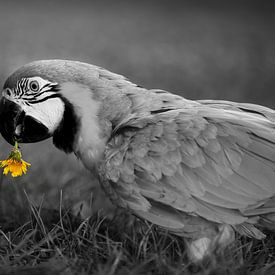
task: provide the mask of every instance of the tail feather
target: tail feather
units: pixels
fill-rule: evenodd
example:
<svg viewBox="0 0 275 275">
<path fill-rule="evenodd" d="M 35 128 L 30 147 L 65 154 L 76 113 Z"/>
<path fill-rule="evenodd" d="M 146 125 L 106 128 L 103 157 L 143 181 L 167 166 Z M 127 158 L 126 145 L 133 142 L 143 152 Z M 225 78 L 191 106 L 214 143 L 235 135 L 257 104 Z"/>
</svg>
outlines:
<svg viewBox="0 0 275 275">
<path fill-rule="evenodd" d="M 259 221 L 258 224 L 262 227 L 266 228 L 272 231 L 275 231 L 275 196 L 274 196 L 269 199 L 269 200 L 262 204 L 257 207 L 252 208 L 252 207 L 241 212 L 246 216 L 257 216 L 259 217 Z"/>
<path fill-rule="evenodd" d="M 259 203 L 257 207 L 253 206 L 247 208 L 242 211 L 242 213 L 246 216 L 263 216 L 267 215 L 271 213 L 275 213 L 275 196 L 272 197 L 267 200 L 267 201 Z"/>
<path fill-rule="evenodd" d="M 255 238 L 260 240 L 265 238 L 267 236 L 264 234 L 252 224 L 248 223 L 242 223 L 244 224 L 235 225 L 234 227 L 236 231 L 242 235 L 244 235 L 251 238 Z"/>
<path fill-rule="evenodd" d="M 260 221 L 260 225 L 267 229 L 275 232 L 275 213 L 269 213 L 271 214 L 267 214 L 262 217 L 261 217 Z"/>
</svg>

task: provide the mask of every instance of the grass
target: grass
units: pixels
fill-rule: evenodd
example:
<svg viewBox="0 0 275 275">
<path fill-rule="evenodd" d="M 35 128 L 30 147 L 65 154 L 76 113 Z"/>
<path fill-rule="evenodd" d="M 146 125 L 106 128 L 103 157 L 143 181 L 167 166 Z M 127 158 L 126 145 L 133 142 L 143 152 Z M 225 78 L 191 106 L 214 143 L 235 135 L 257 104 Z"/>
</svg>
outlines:
<svg viewBox="0 0 275 275">
<path fill-rule="evenodd" d="M 1 224 L 0 235 L 0 274 L 109 274 L 222 274 L 271 274 L 275 269 L 275 236 L 271 234 L 263 241 L 256 241 L 238 236 L 234 244 L 221 254 L 213 254 L 210 260 L 195 266 L 189 262 L 186 253 L 184 240 L 171 234 L 151 224 L 138 220 L 118 208 L 112 219 L 98 213 L 84 220 L 72 215 L 70 211 L 62 208 L 62 202 L 58 210 L 48 210 L 41 205 L 37 208 L 26 195 L 28 202 L 29 217 L 23 225 L 15 225 Z"/>
</svg>

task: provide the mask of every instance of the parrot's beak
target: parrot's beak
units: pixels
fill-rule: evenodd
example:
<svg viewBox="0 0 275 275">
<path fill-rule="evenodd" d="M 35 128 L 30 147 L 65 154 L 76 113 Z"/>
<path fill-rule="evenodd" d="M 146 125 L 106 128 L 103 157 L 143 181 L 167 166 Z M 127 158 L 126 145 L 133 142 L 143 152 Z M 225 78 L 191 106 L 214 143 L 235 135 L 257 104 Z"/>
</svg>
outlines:
<svg viewBox="0 0 275 275">
<path fill-rule="evenodd" d="M 31 143 L 40 141 L 50 137 L 48 129 L 40 122 L 34 118 L 30 116 L 26 115 L 26 114 L 19 105 L 9 100 L 4 97 L 2 97 L 0 101 L 0 132 L 6 141 L 14 146 L 15 140 L 19 142 L 26 143 Z"/>
</svg>

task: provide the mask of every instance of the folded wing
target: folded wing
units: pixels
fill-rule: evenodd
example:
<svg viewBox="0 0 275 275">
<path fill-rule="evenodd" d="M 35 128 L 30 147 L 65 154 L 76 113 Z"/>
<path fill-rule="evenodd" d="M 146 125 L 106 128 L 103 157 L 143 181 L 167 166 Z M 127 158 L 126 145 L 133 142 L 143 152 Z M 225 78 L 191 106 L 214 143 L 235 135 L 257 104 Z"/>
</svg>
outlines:
<svg viewBox="0 0 275 275">
<path fill-rule="evenodd" d="M 262 215 L 275 212 L 275 128 L 274 111 L 267 108 L 248 104 L 237 104 L 229 102 L 201 101 L 198 105 L 159 112 L 141 117 L 133 117 L 124 123 L 108 145 L 104 167 L 104 176 L 110 183 L 110 187 L 119 199 L 121 205 L 128 207 L 141 216 L 167 228 L 179 230 L 180 226 L 184 226 L 185 213 L 218 223 L 224 223 L 237 226 L 243 224 L 256 223 Z"/>
</svg>

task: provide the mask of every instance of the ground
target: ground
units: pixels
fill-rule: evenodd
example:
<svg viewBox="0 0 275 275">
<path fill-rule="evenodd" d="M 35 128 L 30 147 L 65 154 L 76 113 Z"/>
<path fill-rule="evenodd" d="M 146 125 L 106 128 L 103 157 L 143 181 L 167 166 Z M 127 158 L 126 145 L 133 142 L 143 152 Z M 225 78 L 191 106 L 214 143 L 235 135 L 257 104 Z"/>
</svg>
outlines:
<svg viewBox="0 0 275 275">
<path fill-rule="evenodd" d="M 270 233 L 264 241 L 257 241 L 238 236 L 235 242 L 222 253 L 213 253 L 210 259 L 196 265 L 190 263 L 186 254 L 185 245 L 183 238 L 176 237 L 157 227 L 134 218 L 121 210 L 117 210 L 113 218 L 109 219 L 98 213 L 87 219 L 81 219 L 71 214 L 60 207 L 59 211 L 47 210 L 42 207 L 35 207 L 32 202 L 28 200 L 29 218 L 24 225 L 17 225 L 6 220 L 0 231 L 0 274 L 66 274 L 70 275 L 77 274 L 207 274 L 264 274 L 268 275 L 273 273 L 275 269 L 275 250 L 274 246 L 275 236 Z"/>
<path fill-rule="evenodd" d="M 95 64 L 126 76 L 132 81 L 147 88 L 161 88 L 192 99 L 221 99 L 262 104 L 274 108 L 275 90 L 275 19 L 273 6 L 267 1 L 198 1 L 106 1 L 52 1 L 0 1 L 0 83 L 18 66 L 37 59 L 59 58 L 78 60 Z M 41 143 L 22 146 L 24 159 L 32 164 L 29 174 L 19 179 L 1 177 L 0 194 L 0 258 L 1 273 L 16 274 L 20 269 L 20 274 L 49 274 L 88 274 L 128 274 L 131 270 L 133 274 L 155 273 L 188 274 L 192 273 L 219 274 L 224 267 L 230 275 L 257 270 L 256 274 L 264 273 L 274 265 L 274 238 L 271 234 L 262 242 L 239 238 L 229 254 L 198 269 L 191 267 L 185 256 L 184 241 L 156 228 L 146 224 L 143 233 L 131 227 L 121 230 L 121 216 L 113 212 L 113 207 L 100 189 L 96 179 L 71 155 L 66 155 L 56 150 L 49 140 Z M 0 143 L 0 158 L 4 159 L 11 148 L 1 138 Z M 83 219 L 92 215 L 91 221 L 73 218 L 80 209 Z M 71 212 L 71 216 L 60 213 L 59 205 Z M 35 207 L 40 205 L 42 216 Z"/>
</svg>

